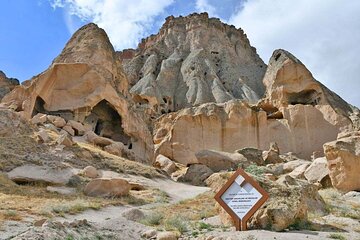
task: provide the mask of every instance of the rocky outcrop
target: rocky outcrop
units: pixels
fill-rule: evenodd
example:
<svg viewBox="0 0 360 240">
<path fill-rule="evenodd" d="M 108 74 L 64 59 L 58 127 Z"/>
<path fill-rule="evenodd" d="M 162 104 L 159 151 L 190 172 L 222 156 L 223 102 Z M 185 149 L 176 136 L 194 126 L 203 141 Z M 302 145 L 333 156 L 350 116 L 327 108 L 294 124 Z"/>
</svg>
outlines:
<svg viewBox="0 0 360 240">
<path fill-rule="evenodd" d="M 234 100 L 221 104 L 211 103 L 192 108 L 186 109 L 160 117 L 155 124 L 154 136 L 155 150 L 157 154 L 161 154 L 181 163 L 197 162 L 195 153 L 204 149 L 211 149 L 219 151 L 231 152 L 244 147 L 251 147 L 263 150 L 267 149 L 271 142 L 276 142 L 282 152 L 292 152 L 301 158 L 309 159 L 314 151 L 322 151 L 322 146 L 324 143 L 335 139 L 340 130 L 340 127 L 327 120 L 328 116 L 326 116 L 316 107 L 309 105 L 291 105 L 281 109 L 283 117 L 282 119 L 276 119 L 268 118 L 267 112 L 261 109 L 257 109 L 250 106 L 246 103 L 239 100 Z"/>
<path fill-rule="evenodd" d="M 360 180 L 359 176 L 360 156 L 360 132 L 352 132 L 334 141 L 324 144 L 324 150 L 328 163 L 329 173 L 333 186 L 338 189 L 346 192 L 354 190 L 355 191 L 360 191 Z"/>
<path fill-rule="evenodd" d="M 197 106 L 201 104 L 211 102 L 222 103 L 234 99 L 242 99 L 255 103 L 263 94 L 265 89 L 261 81 L 267 67 L 257 54 L 256 49 L 252 47 L 242 29 L 237 29 L 233 26 L 226 25 L 218 19 L 208 17 L 207 13 L 194 14 L 184 17 L 168 17 L 158 34 L 149 37 L 141 42 L 136 50 L 125 50 L 117 54 L 123 62 L 123 66 L 131 87 L 130 92 L 136 102 L 140 105 L 149 107 L 155 115 L 179 110 L 186 107 Z"/>
<path fill-rule="evenodd" d="M 69 168 L 60 169 L 47 167 L 47 166 L 24 165 L 14 169 L 8 173 L 8 178 L 17 183 L 43 183 L 55 185 L 66 185 L 69 181 L 75 174 L 74 170 Z"/>
<path fill-rule="evenodd" d="M 4 96 L 15 88 L 15 86 L 19 85 L 19 80 L 18 80 L 14 78 L 7 78 L 4 72 L 0 71 L 0 101 Z"/>
<path fill-rule="evenodd" d="M 2 104 L 17 110 L 24 117 L 40 124 L 50 122 L 73 136 L 81 136 L 110 153 L 148 163 L 154 163 L 154 156 L 162 155 L 176 162 L 187 165 L 201 163 L 196 154 L 204 150 L 232 153 L 241 148 L 254 148 L 260 151 L 267 150 L 270 142 L 276 142 L 283 153 L 291 152 L 303 159 L 310 159 L 314 152 L 321 153 L 323 144 L 334 139 L 343 128 L 354 129 L 359 125 L 359 111 L 354 108 L 313 78 L 312 74 L 296 57 L 284 50 L 279 49 L 274 52 L 267 67 L 259 57 L 242 30 L 222 23 L 204 13 L 175 18 L 169 16 L 159 33 L 143 40 L 136 49 L 115 52 L 105 32 L 94 24 L 89 24 L 79 29 L 47 70 L 13 90 L 2 99 Z M 272 150 L 265 152 L 264 156 L 249 155 L 257 164 L 276 163 L 283 161 L 278 152 Z M 213 170 L 228 169 L 228 166 L 216 166 Z"/>
<path fill-rule="evenodd" d="M 115 52 L 105 32 L 94 24 L 88 24 L 80 29 L 74 34 L 60 54 L 46 71 L 36 76 L 25 86 L 18 86 L 1 101 L 7 105 L 16 105 L 16 110 L 22 112 L 24 117 L 30 118 L 38 113 L 59 116 L 66 120 L 76 135 L 82 135 L 86 129 L 90 129 L 98 135 L 122 142 L 136 154 L 138 160 L 148 162 L 152 160 L 153 147 L 151 134 L 145 122 L 147 118 L 140 112 L 133 109 L 133 102 L 128 97 L 128 87 L 126 78 L 123 73 L 120 62 L 116 56 Z"/>
<path fill-rule="evenodd" d="M 321 157 L 323 158 L 318 158 L 314 160 L 311 164 L 306 170 L 304 174 L 305 178 L 311 183 L 319 183 L 324 187 L 331 187 L 331 182 L 329 178 L 329 170 L 327 161 L 325 157 Z"/>
</svg>

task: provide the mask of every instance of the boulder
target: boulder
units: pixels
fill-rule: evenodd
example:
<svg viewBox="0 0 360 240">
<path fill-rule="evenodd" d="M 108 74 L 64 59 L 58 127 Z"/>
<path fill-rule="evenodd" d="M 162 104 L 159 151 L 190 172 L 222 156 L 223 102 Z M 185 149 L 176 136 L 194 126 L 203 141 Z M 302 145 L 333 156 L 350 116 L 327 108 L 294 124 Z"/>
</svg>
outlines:
<svg viewBox="0 0 360 240">
<path fill-rule="evenodd" d="M 48 115 L 47 116 L 47 120 L 55 126 L 55 127 L 60 128 L 64 127 L 66 125 L 66 121 L 62 118 L 58 116 Z"/>
<path fill-rule="evenodd" d="M 38 131 L 37 133 L 38 139 L 39 137 L 40 142 L 46 143 L 50 141 L 50 139 L 49 135 L 45 129 L 40 129 L 39 133 Z"/>
<path fill-rule="evenodd" d="M 324 187 L 331 187 L 331 181 L 329 181 L 329 172 L 328 165 L 327 161 L 325 157 L 321 157 L 314 160 L 311 164 L 306 170 L 304 174 L 305 178 L 311 183 L 320 183 Z"/>
<path fill-rule="evenodd" d="M 296 167 L 293 171 L 289 173 L 289 176 L 294 177 L 292 178 L 300 179 L 304 178 L 305 171 L 306 171 L 310 164 L 311 163 L 306 163 Z"/>
<path fill-rule="evenodd" d="M 353 132 L 353 133 L 337 140 L 330 142 L 324 144 L 324 150 L 326 158 L 328 163 L 329 173 L 333 186 L 339 190 L 344 192 L 353 191 L 360 191 L 360 179 L 359 175 L 360 169 L 360 136 L 359 132 Z"/>
<path fill-rule="evenodd" d="M 120 157 L 124 156 L 124 153 L 126 148 L 124 144 L 120 142 L 114 142 L 104 147 L 104 150 L 109 153 L 115 155 L 120 156 Z"/>
<path fill-rule="evenodd" d="M 100 175 L 98 171 L 95 167 L 91 166 L 88 166 L 84 168 L 80 173 L 85 177 L 92 178 L 96 178 L 100 176 L 98 175 Z"/>
<path fill-rule="evenodd" d="M 283 172 L 285 173 L 289 173 L 291 172 L 298 167 L 305 164 L 311 164 L 311 162 L 306 160 L 299 159 L 295 159 L 297 160 L 294 160 L 287 162 L 282 165 Z"/>
<path fill-rule="evenodd" d="M 75 132 L 73 128 L 68 124 L 66 125 L 62 128 L 62 129 L 72 136 L 75 136 Z"/>
<path fill-rule="evenodd" d="M 264 160 L 265 164 L 270 164 L 281 163 L 285 161 L 280 157 L 280 152 L 277 143 L 271 141 L 269 150 L 263 152 L 262 156 Z"/>
<path fill-rule="evenodd" d="M 196 153 L 195 154 L 196 157 L 199 163 L 205 165 L 215 172 L 218 172 L 222 170 L 233 170 L 238 168 L 239 167 L 243 167 L 250 164 L 244 156 L 238 153 L 231 153 L 219 151 L 211 150 L 203 150 Z"/>
<path fill-rule="evenodd" d="M 85 186 L 84 191 L 85 195 L 96 197 L 118 197 L 126 195 L 128 195 L 130 190 L 130 186 L 129 182 L 124 179 L 118 178 L 98 178 L 92 180 Z"/>
<path fill-rule="evenodd" d="M 187 169 L 184 175 L 180 176 L 177 181 L 192 183 L 190 184 L 200 186 L 205 185 L 205 181 L 213 172 L 210 168 L 205 165 L 201 164 L 191 164 Z"/>
<path fill-rule="evenodd" d="M 243 155 L 246 159 L 252 163 L 256 163 L 258 165 L 264 165 L 264 160 L 262 155 L 263 151 L 259 150 L 259 149 L 247 147 L 248 148 L 244 148 L 237 150 L 236 151 L 236 152 Z"/>
<path fill-rule="evenodd" d="M 66 132 L 65 132 L 61 134 L 60 134 L 56 141 L 57 143 L 57 144 L 66 146 L 67 147 L 71 147 L 74 143 L 71 136 Z"/>
<path fill-rule="evenodd" d="M 14 169 L 8 173 L 8 178 L 17 183 L 24 183 L 41 182 L 46 183 L 52 185 L 66 185 L 69 181 L 75 174 L 74 170 L 70 168 L 51 168 L 46 166 L 28 165 L 24 165 Z"/>
<path fill-rule="evenodd" d="M 168 175 L 170 175 L 174 172 L 176 171 L 176 166 L 174 162 L 170 159 L 160 154 L 156 157 L 154 164 L 153 163 L 154 167 L 155 167 L 165 171 Z"/>
<path fill-rule="evenodd" d="M 75 135 L 80 136 L 84 135 L 85 131 L 84 125 L 79 122 L 73 120 L 69 120 L 67 124 L 71 126 L 74 130 L 75 131 Z"/>
<path fill-rule="evenodd" d="M 32 117 L 31 122 L 36 125 L 39 124 L 44 124 L 47 120 L 47 115 L 42 113 L 40 113 L 36 114 L 36 115 Z"/>
<path fill-rule="evenodd" d="M 103 137 L 101 137 L 94 133 L 94 132 L 89 131 L 85 133 L 85 138 L 88 142 L 93 144 L 96 145 L 103 147 L 107 146 L 115 142 L 113 140 Z"/>
</svg>

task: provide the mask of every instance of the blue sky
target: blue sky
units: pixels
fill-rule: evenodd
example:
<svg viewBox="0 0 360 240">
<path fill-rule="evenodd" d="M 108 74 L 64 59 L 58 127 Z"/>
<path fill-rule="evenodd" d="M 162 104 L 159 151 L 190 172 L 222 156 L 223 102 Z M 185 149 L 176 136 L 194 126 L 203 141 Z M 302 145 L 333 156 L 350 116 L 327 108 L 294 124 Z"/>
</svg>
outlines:
<svg viewBox="0 0 360 240">
<path fill-rule="evenodd" d="M 303 62 L 312 72 L 315 78 L 323 83 L 353 105 L 360 106 L 360 78 L 358 72 L 360 68 L 360 1 L 356 0 L 341 1 L 337 0 L 300 0 L 294 1 L 280 0 L 175 0 L 41 0 L 1 0 L 2 13 L 0 15 L 0 70 L 4 71 L 8 77 L 16 77 L 21 81 L 29 79 L 43 71 L 50 65 L 52 60 L 58 55 L 74 31 L 88 22 L 95 22 L 107 32 L 111 41 L 117 50 L 136 46 L 140 39 L 158 31 L 167 15 L 186 15 L 190 13 L 207 11 L 210 16 L 217 17 L 227 23 L 243 28 L 250 40 L 251 44 L 257 48 L 259 54 L 266 63 L 275 49 L 282 48 L 291 52 Z"/>
</svg>

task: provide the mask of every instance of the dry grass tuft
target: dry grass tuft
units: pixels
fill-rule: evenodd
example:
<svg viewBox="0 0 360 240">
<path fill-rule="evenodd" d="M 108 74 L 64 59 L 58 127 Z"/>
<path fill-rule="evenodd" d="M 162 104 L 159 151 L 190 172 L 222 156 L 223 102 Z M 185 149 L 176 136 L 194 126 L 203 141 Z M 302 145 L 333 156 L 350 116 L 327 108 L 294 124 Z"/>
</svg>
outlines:
<svg viewBox="0 0 360 240">
<path fill-rule="evenodd" d="M 70 150 L 74 152 L 78 159 L 84 160 L 88 161 L 84 165 L 92 165 L 100 169 L 108 169 L 117 172 L 144 176 L 148 178 L 161 178 L 165 175 L 160 174 L 154 167 L 137 162 L 126 159 L 109 153 L 105 151 L 98 147 L 91 144 L 78 142 L 77 146 L 71 147 Z M 79 163 L 73 163 L 78 165 Z"/>
</svg>

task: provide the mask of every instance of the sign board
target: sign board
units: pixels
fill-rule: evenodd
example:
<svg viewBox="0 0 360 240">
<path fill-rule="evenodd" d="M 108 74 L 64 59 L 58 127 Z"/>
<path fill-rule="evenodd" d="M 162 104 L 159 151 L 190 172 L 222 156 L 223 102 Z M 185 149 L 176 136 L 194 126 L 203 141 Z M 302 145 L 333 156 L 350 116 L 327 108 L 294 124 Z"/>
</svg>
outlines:
<svg viewBox="0 0 360 240">
<path fill-rule="evenodd" d="M 246 224 L 248 220 L 266 201 L 269 197 L 268 193 L 263 189 L 260 186 L 257 182 L 248 175 L 242 169 L 238 169 L 230 178 L 226 183 L 215 196 L 215 200 L 221 205 L 230 216 L 234 219 L 236 230 L 246 230 Z"/>
</svg>

